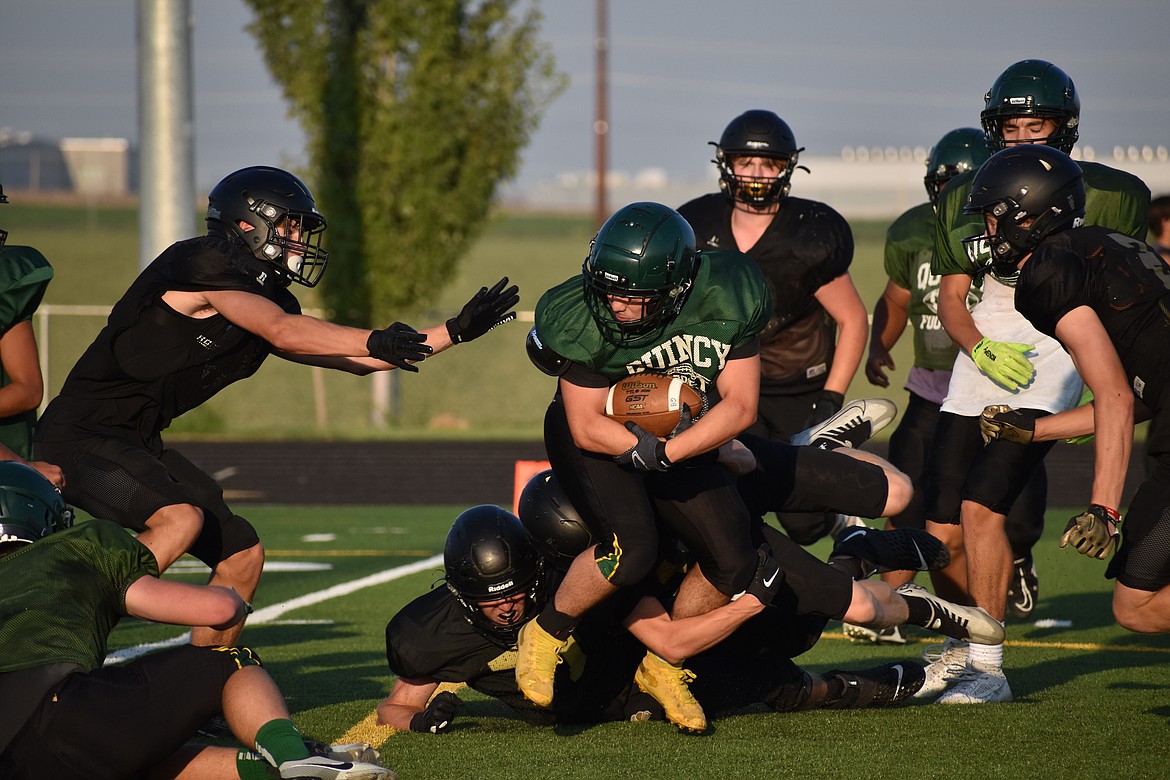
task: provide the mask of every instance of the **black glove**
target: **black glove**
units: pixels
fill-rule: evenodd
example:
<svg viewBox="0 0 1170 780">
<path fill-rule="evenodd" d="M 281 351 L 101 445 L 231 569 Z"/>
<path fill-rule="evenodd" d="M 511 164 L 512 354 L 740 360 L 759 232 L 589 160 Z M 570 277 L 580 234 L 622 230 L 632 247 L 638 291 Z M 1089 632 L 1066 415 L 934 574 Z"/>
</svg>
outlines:
<svg viewBox="0 0 1170 780">
<path fill-rule="evenodd" d="M 446 322 L 447 329 L 453 343 L 457 344 L 470 341 L 481 336 L 497 326 L 516 319 L 516 313 L 507 311 L 519 303 L 518 286 L 504 287 L 508 282 L 508 277 L 504 277 L 489 290 L 485 286 L 465 304 L 459 314 Z"/>
<path fill-rule="evenodd" d="M 841 410 L 844 403 L 844 395 L 834 391 L 822 390 L 817 395 L 812 408 L 803 426 L 802 430 L 818 425 L 828 419 Z"/>
<path fill-rule="evenodd" d="M 745 593 L 755 596 L 760 602 L 766 606 L 770 605 L 785 579 L 778 565 L 771 556 L 771 547 L 766 543 L 757 548 L 758 564 L 752 580 L 744 592 L 736 595 L 733 599 L 737 599 Z"/>
<path fill-rule="evenodd" d="M 436 734 L 442 734 L 449 730 L 456 714 L 463 702 L 454 692 L 444 691 L 435 696 L 423 711 L 415 714 L 410 721 L 409 727 L 411 731 Z"/>
<path fill-rule="evenodd" d="M 615 457 L 615 461 L 621 466 L 629 466 L 642 471 L 665 471 L 672 465 L 665 453 L 665 442 L 642 428 L 632 421 L 627 421 L 624 426 L 638 437 L 637 443 L 627 451 Z"/>
<path fill-rule="evenodd" d="M 418 367 L 407 361 L 423 361 L 434 349 L 425 343 L 427 336 L 400 322 L 396 322 L 385 329 L 372 331 L 366 343 L 370 356 L 407 371 L 418 372 Z"/>
<path fill-rule="evenodd" d="M 693 423 L 693 418 L 689 406 L 684 403 L 680 410 L 679 421 L 667 438 L 673 438 L 689 428 Z"/>
</svg>

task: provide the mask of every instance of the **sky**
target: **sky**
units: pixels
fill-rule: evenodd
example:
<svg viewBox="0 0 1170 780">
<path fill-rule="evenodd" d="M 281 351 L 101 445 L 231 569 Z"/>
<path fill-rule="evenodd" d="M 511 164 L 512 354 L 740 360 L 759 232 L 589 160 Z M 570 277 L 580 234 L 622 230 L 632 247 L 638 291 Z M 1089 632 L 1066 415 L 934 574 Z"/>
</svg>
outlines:
<svg viewBox="0 0 1170 780">
<path fill-rule="evenodd" d="M 1019 59 L 1038 58 L 1055 62 L 1073 77 L 1082 101 L 1081 143 L 1102 150 L 1118 146 L 1170 146 L 1170 4 L 1163 0 L 1060 1 L 835 0 L 610 0 L 610 168 L 630 172 L 659 168 L 671 177 L 716 179 L 709 146 L 731 118 L 750 108 L 772 109 L 789 123 L 807 155 L 838 155 L 845 146 L 928 146 L 954 127 L 977 126 L 984 93 L 1002 70 Z M 136 2 L 125 0 L 0 0 L 0 128 L 50 137 L 125 137 L 137 143 L 135 27 Z M 193 46 L 196 183 L 203 192 L 231 170 L 253 164 L 294 165 L 304 160 L 303 139 L 246 28 L 251 16 L 243 0 L 190 0 L 194 18 Z M 543 36 L 570 85 L 548 109 L 508 190 L 516 193 L 566 172 L 593 170 L 595 5 L 587 0 L 521 0 L 544 11 Z"/>
</svg>

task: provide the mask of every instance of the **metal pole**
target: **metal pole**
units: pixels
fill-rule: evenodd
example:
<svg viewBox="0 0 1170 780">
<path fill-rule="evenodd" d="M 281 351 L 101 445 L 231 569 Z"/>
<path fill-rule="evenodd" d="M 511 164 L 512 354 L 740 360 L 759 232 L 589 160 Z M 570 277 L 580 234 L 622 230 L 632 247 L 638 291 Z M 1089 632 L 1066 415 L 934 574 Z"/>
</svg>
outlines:
<svg viewBox="0 0 1170 780">
<path fill-rule="evenodd" d="M 137 0 L 138 107 L 139 155 L 139 267 L 144 268 L 172 242 L 195 235 L 195 194 L 194 171 L 191 44 L 192 20 L 189 0 Z"/>
<path fill-rule="evenodd" d="M 597 227 L 601 225 L 608 216 L 608 210 L 606 202 L 606 175 L 608 167 L 608 132 L 609 128 L 607 103 L 608 81 L 607 65 L 608 45 L 608 0 L 596 0 L 596 32 L 595 41 L 596 63 L 596 115 L 594 126 L 596 149 L 596 182 L 595 220 Z"/>
</svg>

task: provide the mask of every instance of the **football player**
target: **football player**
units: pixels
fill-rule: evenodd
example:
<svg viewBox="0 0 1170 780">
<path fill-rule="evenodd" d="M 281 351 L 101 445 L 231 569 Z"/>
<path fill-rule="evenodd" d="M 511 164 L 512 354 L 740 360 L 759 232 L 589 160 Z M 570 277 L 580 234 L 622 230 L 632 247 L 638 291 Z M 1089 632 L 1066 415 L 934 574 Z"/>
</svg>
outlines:
<svg viewBox="0 0 1170 780">
<path fill-rule="evenodd" d="M 8 232 L 0 227 L 0 459 L 28 463 L 57 487 L 62 487 L 64 478 L 60 468 L 50 463 L 32 460 L 32 442 L 37 410 L 43 397 L 43 380 L 32 318 L 42 299 L 53 276 L 53 269 L 41 252 L 32 247 L 7 244 Z M 0 205 L 9 202 L 0 185 Z"/>
<path fill-rule="evenodd" d="M 889 517 L 887 528 L 924 528 L 923 495 L 927 458 L 941 403 L 948 386 L 957 348 L 943 329 L 937 314 L 938 277 L 930 272 L 935 216 L 939 193 L 957 174 L 975 170 L 989 155 L 985 134 L 979 128 L 959 128 L 944 135 L 930 150 L 923 181 L 929 200 L 902 213 L 887 229 L 883 262 L 888 281 L 874 308 L 868 356 L 864 370 L 870 383 L 882 387 L 890 386 L 886 369 L 896 368 L 890 353 L 909 323 L 914 338 L 914 361 L 905 380 L 910 399 L 889 442 L 889 461 L 909 475 L 916 490 L 906 510 Z M 881 635 L 847 624 L 844 631 L 856 640 L 903 644 L 906 640 L 896 627 Z M 883 580 L 895 587 L 910 581 L 912 573 L 892 572 L 883 575 Z"/>
<path fill-rule="evenodd" d="M 1111 607 L 1120 626 L 1142 634 L 1170 632 L 1170 556 L 1166 542 L 1170 529 L 1170 447 L 1166 416 L 1170 407 L 1170 365 L 1165 357 L 1170 346 L 1170 271 L 1152 246 L 1104 226 L 1081 226 L 1093 196 L 1088 189 L 1089 171 L 1052 147 L 1019 146 L 995 154 L 975 177 L 966 212 L 983 218 L 990 266 L 1002 274 L 1017 274 L 1015 306 L 1040 332 L 1057 339 L 1073 358 L 1094 397 L 1092 403 L 1063 413 L 1034 419 L 1006 405 L 992 405 L 983 412 L 981 424 L 986 439 L 1033 446 L 1073 436 L 1095 433 L 1095 467 L 1089 508 L 1069 521 L 1059 543 L 1094 558 L 1108 559 L 1120 536 L 1121 546 L 1108 565 L 1105 576 L 1116 579 Z M 1159 421 L 1148 448 L 1157 465 L 1137 491 L 1123 524 L 1118 509 L 1131 452 L 1135 409 L 1139 418 Z"/>
<path fill-rule="evenodd" d="M 1005 618 L 1007 593 L 1013 574 L 1013 552 L 1006 534 L 1004 519 L 1053 443 L 1021 448 L 994 441 L 985 447 L 979 435 L 979 417 L 986 405 L 1007 404 L 1021 409 L 1021 414 L 1038 417 L 1077 406 L 1083 386 L 1071 360 L 1054 338 L 1037 330 L 1013 307 L 1015 273 L 990 265 L 982 220 L 963 213 L 975 174 L 969 171 L 954 178 L 940 194 L 931 272 L 940 275 L 939 317 L 959 349 L 929 458 L 926 503 L 927 528 L 947 542 L 954 565 L 934 578 L 936 592 L 952 600 L 976 603 L 998 619 Z M 1021 60 L 1003 71 L 985 95 L 982 126 L 994 151 L 1024 143 L 1042 143 L 1069 154 L 1078 137 L 1080 102 L 1073 82 L 1061 68 L 1041 60 Z M 928 679 L 919 695 L 942 694 L 940 703 L 979 703 L 1011 700 L 1012 694 L 1002 670 L 1003 645 L 976 644 L 928 649 Z M 1135 237 L 1144 237 L 1150 191 L 1136 176 L 1087 161 L 1083 165 L 1088 196 L 1086 221 Z M 982 282 L 982 299 L 969 310 L 967 300 L 975 278 Z M 1031 516 L 1042 518 L 1044 509 L 1038 506 Z M 947 671 L 962 669 L 957 677 Z"/>
<path fill-rule="evenodd" d="M 801 153 L 789 124 L 769 110 L 750 110 L 731 120 L 715 145 L 721 192 L 702 196 L 679 207 L 679 213 L 693 226 L 699 250 L 734 250 L 746 253 L 764 274 L 774 307 L 760 337 L 761 376 L 758 418 L 748 430 L 754 434 L 786 441 L 799 431 L 824 420 L 841 409 L 846 392 L 861 361 L 868 332 L 868 314 L 849 274 L 855 244 L 848 224 L 834 209 L 822 203 L 790 196 L 791 180 Z M 786 531 L 801 544 L 810 544 L 844 526 L 845 520 L 838 514 L 785 514 L 779 518 Z"/>
<path fill-rule="evenodd" d="M 242 621 L 250 607 L 233 589 L 158 579 L 159 567 L 151 551 L 112 522 L 96 519 L 68 528 L 62 497 L 48 481 L 22 463 L 0 462 L 0 576 L 5 584 L 0 598 L 0 770 L 4 780 L 79 777 L 114 780 L 149 776 L 153 778 L 326 778 L 332 780 L 374 780 L 394 777 L 389 769 L 340 755 L 313 755 L 293 723 L 279 690 L 250 648 L 179 646 L 137 659 L 124 666 L 104 666 L 108 636 L 122 617 L 222 629 Z M 188 743 L 200 725 L 221 712 L 248 750 Z"/>
<path fill-rule="evenodd" d="M 162 441 L 161 434 L 177 416 L 199 406 L 229 384 L 251 376 L 271 353 L 291 361 L 363 375 L 393 368 L 417 372 L 416 363 L 455 344 L 470 341 L 512 317 L 518 289 L 505 280 L 476 294 L 455 318 L 420 333 L 399 322 L 378 331 L 346 327 L 301 314 L 290 284 L 316 285 L 329 258 L 320 244 L 326 225 L 310 191 L 296 176 L 276 168 L 258 166 L 233 172 L 215 186 L 208 197 L 207 235 L 172 244 L 141 273 L 111 312 L 108 323 L 78 361 L 37 427 L 35 445 L 38 457 L 61 466 L 65 474 L 65 499 L 95 516 L 110 519 L 137 532 L 164 571 L 186 551 L 212 568 L 211 583 L 236 589 L 245 599 L 253 598 L 262 569 L 263 551 L 254 528 L 227 506 L 217 482 Z M 199 626 L 192 633 L 193 644 L 232 644 L 243 627 L 238 623 L 220 632 Z"/>
<path fill-rule="evenodd" d="M 397 680 L 378 710 L 379 723 L 437 735 L 448 731 L 462 702 L 454 692 L 435 693 L 441 683 L 461 683 L 508 703 L 527 723 L 542 724 L 664 717 L 689 730 L 700 731 L 706 726 L 704 710 L 718 716 L 760 701 L 777 708 L 886 706 L 908 698 L 922 678 L 920 665 L 888 665 L 858 672 L 804 673 L 789 660 L 813 644 L 829 618 L 821 614 L 796 615 L 794 609 L 817 609 L 821 603 L 806 575 L 820 576 L 836 594 L 838 573 L 774 531 L 792 564 L 776 577 L 776 566 L 762 565 L 746 595 L 703 615 L 672 621 L 663 605 L 671 600 L 686 553 L 666 542 L 655 571 L 643 581 L 620 592 L 580 620 L 555 675 L 556 694 L 551 709 L 533 707 L 520 693 L 513 669 L 518 631 L 536 616 L 569 566 L 591 543 L 591 534 L 549 470 L 530 479 L 519 499 L 520 520 L 499 507 L 485 505 L 464 511 L 454 522 L 444 549 L 446 584 L 414 600 L 392 618 L 386 629 L 388 663 Z M 702 706 L 687 719 L 672 700 L 659 704 L 632 681 L 649 648 L 662 659 L 692 658 L 688 665 L 699 672 L 694 694 Z M 836 557 L 843 567 L 879 559 L 888 565 L 904 566 L 907 553 L 893 541 L 875 538 L 849 547 L 865 559 L 843 551 Z M 995 622 L 972 611 L 955 608 L 944 621 L 949 632 L 980 631 Z M 785 618 L 742 632 L 763 612 Z M 774 603 L 779 596 L 784 606 L 764 610 L 761 598 Z M 855 584 L 863 595 L 856 601 L 869 603 L 865 585 Z M 923 554 L 946 552 L 924 545 Z M 806 581 L 811 590 L 796 593 Z"/>
</svg>

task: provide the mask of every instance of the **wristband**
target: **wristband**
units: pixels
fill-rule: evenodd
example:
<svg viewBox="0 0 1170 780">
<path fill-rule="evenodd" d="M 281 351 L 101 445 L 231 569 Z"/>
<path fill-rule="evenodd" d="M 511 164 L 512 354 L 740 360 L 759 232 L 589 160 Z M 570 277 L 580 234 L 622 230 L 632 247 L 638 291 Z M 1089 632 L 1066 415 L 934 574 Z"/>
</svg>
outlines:
<svg viewBox="0 0 1170 780">
<path fill-rule="evenodd" d="M 1119 526 L 1121 522 L 1121 516 L 1119 511 L 1110 507 L 1100 504 L 1091 504 L 1089 508 L 1096 507 L 1104 511 L 1105 513 L 1114 524 L 1115 526 Z"/>
</svg>

